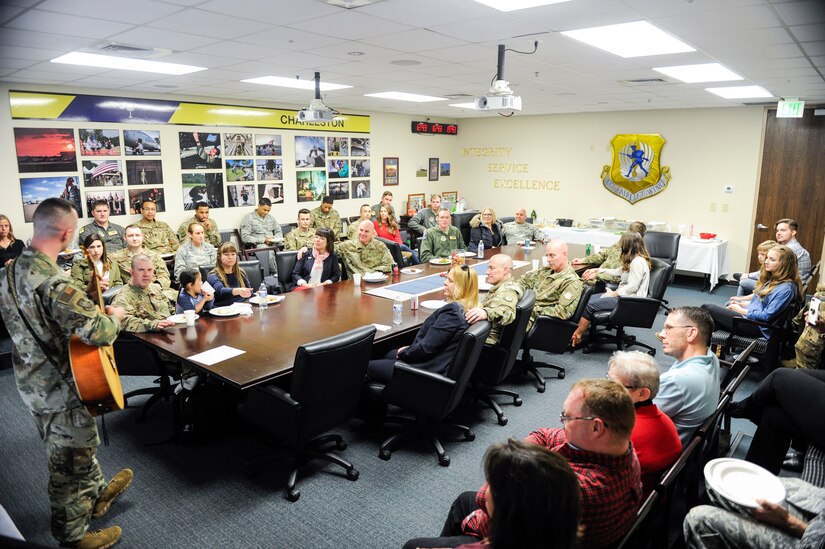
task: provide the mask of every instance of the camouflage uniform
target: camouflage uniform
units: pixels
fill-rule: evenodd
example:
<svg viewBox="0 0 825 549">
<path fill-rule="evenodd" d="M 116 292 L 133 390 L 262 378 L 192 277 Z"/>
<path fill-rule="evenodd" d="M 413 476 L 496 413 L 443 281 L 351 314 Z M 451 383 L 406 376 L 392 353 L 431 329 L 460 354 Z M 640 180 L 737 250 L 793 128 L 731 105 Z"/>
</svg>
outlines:
<svg viewBox="0 0 825 549">
<path fill-rule="evenodd" d="M 462 235 L 458 228 L 451 225 L 446 234 L 437 227 L 428 229 L 426 232 L 420 248 L 420 261 L 426 262 L 433 258 L 444 257 L 449 257 L 454 249 L 464 248 L 465 246 Z"/>
<path fill-rule="evenodd" d="M 71 273 L 71 277 L 80 287 L 85 288 L 89 283 L 91 279 L 92 269 L 88 261 L 84 259 L 78 259 L 72 264 Z M 109 287 L 112 288 L 116 286 L 122 285 L 128 282 L 128 278 L 124 277 L 116 261 L 110 259 L 110 268 L 108 272 L 109 276 Z"/>
<path fill-rule="evenodd" d="M 728 506 L 725 501 L 711 492 L 708 493 L 717 506 L 701 505 L 691 509 L 684 522 L 683 528 L 687 547 L 702 549 L 711 549 L 735 547 L 746 547 L 750 549 L 797 548 L 806 548 L 819 547 L 825 533 L 825 488 L 821 488 L 797 478 L 788 478 L 780 477 L 780 481 L 786 489 L 785 506 L 790 514 L 808 523 L 803 536 L 799 539 L 773 526 L 757 520 L 751 516 Z"/>
<path fill-rule="evenodd" d="M 141 228 L 144 237 L 143 244 L 145 248 L 160 254 L 174 253 L 179 248 L 180 242 L 175 234 L 167 223 L 155 220 L 150 222 L 142 218 L 135 224 Z"/>
<path fill-rule="evenodd" d="M 519 224 L 514 221 L 503 224 L 503 235 L 505 236 L 507 244 L 515 244 L 528 240 L 544 241 L 544 236 L 543 232 L 532 224 L 527 222 Z"/>
<path fill-rule="evenodd" d="M 431 207 L 420 209 L 408 222 L 408 227 L 419 235 L 423 236 L 429 228 L 437 227 L 438 223 L 437 216 L 437 212 L 433 212 Z"/>
<path fill-rule="evenodd" d="M 79 228 L 77 234 L 78 245 L 82 245 L 83 242 L 88 235 L 96 233 L 100 235 L 103 240 L 107 254 L 122 249 L 126 246 L 124 238 L 125 234 L 125 230 L 122 226 L 114 224 L 110 222 L 108 228 L 103 228 L 94 221 Z"/>
<path fill-rule="evenodd" d="M 155 280 L 153 282 L 160 286 L 165 296 L 173 302 L 177 301 L 178 292 L 171 288 L 171 280 L 169 271 L 164 260 L 159 254 L 143 248 L 139 253 L 146 255 L 151 258 L 153 263 Z M 127 248 L 110 255 L 110 260 L 117 263 L 125 279 L 128 272 L 131 279 L 131 267 L 132 257 L 137 254 L 132 252 Z"/>
<path fill-rule="evenodd" d="M 542 268 L 538 270 L 528 272 L 518 280 L 518 284 L 524 289 L 533 289 L 536 294 L 536 301 L 528 328 L 529 329 L 537 316 L 544 315 L 564 320 L 570 318 L 574 313 L 578 304 L 583 288 L 583 283 L 569 264 L 566 268 L 557 273 L 549 268 Z"/>
<path fill-rule="evenodd" d="M 347 234 L 347 240 L 355 240 L 358 238 L 359 226 L 363 220 L 358 220 L 353 222 L 348 225 Z"/>
<path fill-rule="evenodd" d="M 260 216 L 254 211 L 246 215 L 242 220 L 240 227 L 241 240 L 244 245 L 251 244 L 257 247 L 264 246 L 266 237 L 271 237 L 279 239 L 283 237 L 282 230 L 276 219 L 272 215 L 268 214 L 264 217 Z"/>
<path fill-rule="evenodd" d="M 393 259 L 386 245 L 380 241 L 372 239 L 366 246 L 356 239 L 346 241 L 336 246 L 336 252 L 343 261 L 349 275 L 356 273 L 364 274 L 377 271 L 388 273 L 392 270 Z"/>
<path fill-rule="evenodd" d="M 598 267 L 600 269 L 595 278 L 584 282 L 592 286 L 598 281 L 617 284 L 620 282 L 620 276 L 616 276 L 612 273 L 604 272 L 604 270 L 613 270 L 621 268 L 621 248 L 618 242 L 604 249 L 598 253 L 587 256 L 583 258 L 583 263 L 592 267 Z"/>
<path fill-rule="evenodd" d="M 516 306 L 524 294 L 523 288 L 511 278 L 497 282 L 488 292 L 481 306 L 485 311 L 492 326 L 491 332 L 486 340 L 487 344 L 493 345 L 498 344 L 503 328 L 515 320 Z"/>
<path fill-rule="evenodd" d="M 333 231 L 335 240 L 340 240 L 343 234 L 342 223 L 339 213 L 334 208 L 330 209 L 329 213 L 324 213 L 319 206 L 311 211 L 311 227 L 316 228 L 327 228 Z"/>
<path fill-rule="evenodd" d="M 173 313 L 168 300 L 158 287 L 151 283 L 146 289 L 142 289 L 129 283 L 119 292 L 113 301 L 113 305 L 123 307 L 126 315 L 123 322 L 123 331 L 138 333 L 152 331 L 157 331 L 157 322 L 166 319 Z"/>
<path fill-rule="evenodd" d="M 302 232 L 299 228 L 295 228 L 286 235 L 284 242 L 284 249 L 289 251 L 292 250 L 299 250 L 303 247 L 312 248 L 315 234 L 315 229 L 309 228 L 306 232 Z"/>
<path fill-rule="evenodd" d="M 19 393 L 31 412 L 41 438 L 46 445 L 49 473 L 48 489 L 51 509 L 51 534 L 60 542 L 75 542 L 85 536 L 95 502 L 107 485 L 96 457 L 96 447 L 99 443 L 95 420 L 80 401 L 73 383 L 68 352 L 70 336 L 76 335 L 91 345 L 110 345 L 116 338 L 120 328 L 118 321 L 99 312 L 83 291 L 77 288 L 50 257 L 28 247 L 14 263 L 16 293 L 21 309 L 16 306 L 7 275 L 11 273 L 11 267 L 0 270 L 0 311 L 13 341 L 12 361 Z M 21 315 L 20 309 L 44 346 L 45 351 L 32 336 Z"/>
<path fill-rule="evenodd" d="M 221 240 L 221 236 L 216 222 L 210 218 L 209 220 L 211 227 L 208 229 L 205 228 L 206 241 L 216 247 L 220 246 Z M 182 223 L 179 227 L 177 234 L 178 239 L 182 244 L 188 237 L 188 228 L 191 223 L 197 223 L 204 224 L 194 216 L 192 218 Z"/>
<path fill-rule="evenodd" d="M 804 318 L 807 313 L 808 309 L 804 308 L 794 320 L 794 326 L 802 331 L 795 345 L 796 359 L 795 367 L 816 369 L 820 367 L 825 346 L 825 333 L 820 325 L 819 332 L 816 327 L 810 325 L 805 322 Z M 825 319 L 825 287 L 820 285 L 814 297 L 820 299 L 819 314 L 820 323 Z"/>
<path fill-rule="evenodd" d="M 206 265 L 215 266 L 217 257 L 217 250 L 212 244 L 205 242 L 199 247 L 195 247 L 190 240 L 180 247 L 176 253 L 174 271 L 176 280 L 182 271 L 187 268 L 197 268 L 202 265 Z"/>
</svg>

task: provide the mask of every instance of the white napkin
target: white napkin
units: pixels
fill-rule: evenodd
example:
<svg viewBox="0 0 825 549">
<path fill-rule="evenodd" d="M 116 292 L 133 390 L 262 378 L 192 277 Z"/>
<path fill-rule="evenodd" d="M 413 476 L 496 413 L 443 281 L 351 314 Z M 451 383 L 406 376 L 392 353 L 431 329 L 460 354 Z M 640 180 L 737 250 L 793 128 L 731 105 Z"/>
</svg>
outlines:
<svg viewBox="0 0 825 549">
<path fill-rule="evenodd" d="M 254 314 L 252 310 L 251 304 L 247 303 L 234 303 L 230 306 L 235 310 L 241 315 L 246 316 Z"/>
</svg>

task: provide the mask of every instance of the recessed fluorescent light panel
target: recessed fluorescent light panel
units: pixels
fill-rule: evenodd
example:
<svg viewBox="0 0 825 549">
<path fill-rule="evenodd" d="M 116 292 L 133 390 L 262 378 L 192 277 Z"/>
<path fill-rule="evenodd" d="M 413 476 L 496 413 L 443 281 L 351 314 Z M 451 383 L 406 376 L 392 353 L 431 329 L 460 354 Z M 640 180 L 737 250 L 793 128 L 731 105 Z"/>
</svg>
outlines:
<svg viewBox="0 0 825 549">
<path fill-rule="evenodd" d="M 371 97 L 412 102 L 430 102 L 447 100 L 446 98 L 422 95 L 403 92 L 392 91 L 388 92 L 384 92 L 368 94 L 363 94 L 367 97 Z"/>
<path fill-rule="evenodd" d="M 488 6 L 503 12 L 507 12 L 536 7 L 570 1 L 568 0 L 474 0 L 477 2 Z"/>
<path fill-rule="evenodd" d="M 261 77 L 241 80 L 243 82 L 268 85 L 282 87 L 311 90 L 315 90 L 315 85 L 314 80 L 304 80 L 293 78 L 270 76 Z M 348 88 L 353 86 L 337 84 L 326 82 L 320 82 L 320 91 L 329 91 Z"/>
<path fill-rule="evenodd" d="M 737 87 L 727 87 L 705 88 L 706 91 L 727 99 L 740 99 L 763 98 L 770 98 L 774 96 L 771 93 L 759 86 L 739 86 Z"/>
<path fill-rule="evenodd" d="M 653 68 L 653 70 L 687 83 L 717 82 L 726 81 L 743 80 L 743 78 L 718 63 L 708 63 L 706 64 L 700 64 L 676 66 Z"/>
<path fill-rule="evenodd" d="M 115 69 L 175 75 L 182 75 L 206 70 L 206 68 L 188 65 L 128 58 L 124 57 L 77 52 L 70 53 L 53 59 L 50 62 L 57 63 Z"/>
<path fill-rule="evenodd" d="M 565 36 L 575 39 L 624 58 L 638 57 L 687 52 L 693 52 L 695 49 L 656 27 L 646 21 L 638 21 L 629 23 L 589 28 L 562 32 Z"/>
<path fill-rule="evenodd" d="M 475 110 L 476 108 L 475 102 L 469 102 L 465 103 L 449 104 L 449 106 L 453 107 L 469 109 Z"/>
</svg>

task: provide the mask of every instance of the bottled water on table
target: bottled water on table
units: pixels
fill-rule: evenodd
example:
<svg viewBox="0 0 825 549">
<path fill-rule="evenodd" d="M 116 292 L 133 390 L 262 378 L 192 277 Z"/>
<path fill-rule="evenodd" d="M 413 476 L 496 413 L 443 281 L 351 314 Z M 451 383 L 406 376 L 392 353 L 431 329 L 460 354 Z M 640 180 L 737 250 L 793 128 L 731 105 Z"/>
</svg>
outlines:
<svg viewBox="0 0 825 549">
<path fill-rule="evenodd" d="M 479 241 L 478 246 L 477 256 L 480 260 L 484 258 L 484 245 L 483 241 Z"/>
<path fill-rule="evenodd" d="M 262 308 L 268 308 L 268 293 L 267 288 L 264 282 L 262 282 L 258 290 L 257 294 L 259 302 L 259 306 Z"/>
<path fill-rule="evenodd" d="M 402 322 L 403 306 L 403 302 L 401 297 L 395 297 L 393 304 L 393 324 L 400 325 Z"/>
</svg>

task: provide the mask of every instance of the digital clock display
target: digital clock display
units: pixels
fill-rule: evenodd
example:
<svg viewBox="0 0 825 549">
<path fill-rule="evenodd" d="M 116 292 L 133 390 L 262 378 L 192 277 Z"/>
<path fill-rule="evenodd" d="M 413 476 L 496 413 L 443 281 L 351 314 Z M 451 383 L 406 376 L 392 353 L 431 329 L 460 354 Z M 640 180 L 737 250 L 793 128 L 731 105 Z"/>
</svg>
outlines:
<svg viewBox="0 0 825 549">
<path fill-rule="evenodd" d="M 450 135 L 457 135 L 458 128 L 457 124 L 446 124 L 435 122 L 413 121 L 411 124 L 412 133 L 417 134 L 427 134 Z"/>
</svg>

